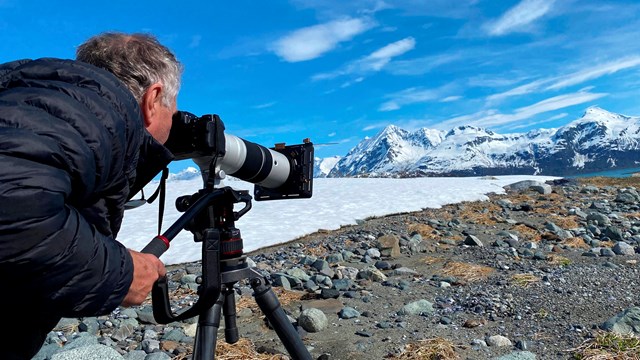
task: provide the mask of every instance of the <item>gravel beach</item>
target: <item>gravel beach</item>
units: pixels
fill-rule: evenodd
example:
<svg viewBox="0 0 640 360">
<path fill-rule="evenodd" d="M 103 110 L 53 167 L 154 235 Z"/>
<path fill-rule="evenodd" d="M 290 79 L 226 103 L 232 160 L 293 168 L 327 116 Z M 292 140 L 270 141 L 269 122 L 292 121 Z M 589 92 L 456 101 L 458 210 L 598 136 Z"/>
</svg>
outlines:
<svg viewBox="0 0 640 360">
<path fill-rule="evenodd" d="M 542 183 L 524 182 L 507 187 L 505 194 L 490 194 L 488 201 L 461 203 L 423 211 L 362 220 L 334 231 L 321 231 L 285 244 L 248 254 L 254 268 L 269 279 L 284 308 L 314 359 L 571 359 L 583 357 L 601 334 L 640 333 L 639 258 L 640 233 L 639 178 L 593 178 Z M 195 331 L 195 319 L 164 325 L 155 324 L 149 303 L 136 308 L 120 309 L 107 316 L 79 319 L 63 319 L 35 359 L 87 359 L 86 351 L 102 359 L 190 359 Z M 225 344 L 223 329 L 218 334 L 218 359 L 287 359 L 286 351 L 257 306 L 245 280 L 236 284 L 237 322 L 241 341 L 234 345 Z M 169 266 L 170 288 L 176 309 L 195 300 L 200 263 Z"/>
</svg>

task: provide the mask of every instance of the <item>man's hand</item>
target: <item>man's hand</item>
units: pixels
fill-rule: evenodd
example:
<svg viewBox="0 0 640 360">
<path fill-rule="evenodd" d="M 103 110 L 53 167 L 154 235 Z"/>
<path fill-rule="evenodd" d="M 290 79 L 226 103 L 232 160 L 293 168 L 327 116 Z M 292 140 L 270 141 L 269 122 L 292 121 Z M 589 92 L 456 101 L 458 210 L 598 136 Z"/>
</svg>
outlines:
<svg viewBox="0 0 640 360">
<path fill-rule="evenodd" d="M 127 306 L 139 305 L 144 301 L 150 292 L 154 283 L 161 277 L 166 275 L 166 269 L 163 263 L 154 255 L 142 253 L 129 249 L 130 254 L 133 260 L 134 271 L 133 280 L 127 294 L 122 302 L 122 306 L 129 307 Z"/>
</svg>

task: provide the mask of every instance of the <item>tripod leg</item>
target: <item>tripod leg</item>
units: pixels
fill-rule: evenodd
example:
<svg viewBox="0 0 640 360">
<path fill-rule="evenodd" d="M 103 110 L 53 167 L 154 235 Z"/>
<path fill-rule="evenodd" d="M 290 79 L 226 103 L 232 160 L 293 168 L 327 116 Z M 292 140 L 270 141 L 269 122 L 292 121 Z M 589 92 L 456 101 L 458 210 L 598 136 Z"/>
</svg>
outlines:
<svg viewBox="0 0 640 360">
<path fill-rule="evenodd" d="M 192 359 L 194 360 L 215 359 L 215 352 L 217 340 L 217 332 L 220 325 L 221 311 L 225 297 L 221 291 L 215 304 L 204 313 L 199 316 L 198 325 L 194 342 L 194 349 Z"/>
<path fill-rule="evenodd" d="M 295 360 L 312 360 L 311 356 L 292 324 L 289 321 L 276 296 L 271 287 L 265 279 L 261 277 L 256 277 L 249 280 L 254 292 L 254 297 L 256 302 L 271 324 L 276 332 L 278 336 L 290 355 Z"/>
<path fill-rule="evenodd" d="M 222 291 L 224 298 L 223 308 L 222 309 L 224 318 L 225 326 L 225 341 L 230 344 L 234 344 L 239 341 L 239 336 L 238 329 L 236 323 L 236 310 L 235 293 L 233 289 L 232 285 L 225 285 Z"/>
</svg>

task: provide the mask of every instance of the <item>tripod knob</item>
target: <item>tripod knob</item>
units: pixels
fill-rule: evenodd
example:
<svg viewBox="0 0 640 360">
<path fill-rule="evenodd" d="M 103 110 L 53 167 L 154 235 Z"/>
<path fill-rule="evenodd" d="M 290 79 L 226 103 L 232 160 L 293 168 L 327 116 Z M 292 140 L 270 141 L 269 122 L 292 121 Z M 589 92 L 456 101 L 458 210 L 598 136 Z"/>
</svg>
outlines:
<svg viewBox="0 0 640 360">
<path fill-rule="evenodd" d="M 221 258 L 226 259 L 238 257 L 243 254 L 243 241 L 241 237 L 240 230 L 234 227 L 231 227 L 222 233 L 221 248 Z"/>
<path fill-rule="evenodd" d="M 176 209 L 180 212 L 184 212 L 192 205 L 191 200 L 191 196 L 187 195 L 186 196 L 182 196 L 177 198 L 175 202 Z"/>
</svg>

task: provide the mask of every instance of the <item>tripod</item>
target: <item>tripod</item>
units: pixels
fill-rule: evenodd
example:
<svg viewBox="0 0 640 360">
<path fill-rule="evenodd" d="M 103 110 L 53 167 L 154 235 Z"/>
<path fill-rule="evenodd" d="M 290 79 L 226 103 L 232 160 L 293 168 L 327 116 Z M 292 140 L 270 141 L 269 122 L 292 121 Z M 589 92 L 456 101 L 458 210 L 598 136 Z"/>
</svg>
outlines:
<svg viewBox="0 0 640 360">
<path fill-rule="evenodd" d="M 225 340 L 232 345 L 239 340 L 236 318 L 235 294 L 233 289 L 234 283 L 247 278 L 254 292 L 253 297 L 290 355 L 294 359 L 310 360 L 311 356 L 295 329 L 288 319 L 267 279 L 255 270 L 249 267 L 243 252 L 243 245 L 239 230 L 235 226 L 235 221 L 251 209 L 251 196 L 245 191 L 238 191 L 228 187 L 216 189 L 205 188 L 192 195 L 179 198 L 176 202 L 176 207 L 184 214 L 161 235 L 157 236 L 141 251 L 159 256 L 168 249 L 170 241 L 183 229 L 191 231 L 194 235 L 194 241 L 202 243 L 202 274 L 198 301 L 190 307 L 178 313 L 171 310 L 168 292 L 168 282 L 166 277 L 160 279 L 154 286 L 152 293 L 154 316 L 157 322 L 164 324 L 189 318 L 199 316 L 194 345 L 193 360 L 214 359 L 221 313 L 224 317 L 225 329 Z M 236 213 L 233 208 L 235 203 L 244 203 L 244 207 Z"/>
</svg>

